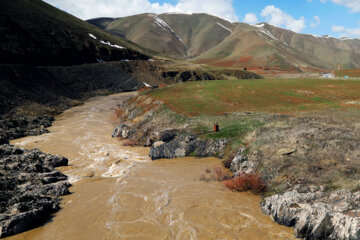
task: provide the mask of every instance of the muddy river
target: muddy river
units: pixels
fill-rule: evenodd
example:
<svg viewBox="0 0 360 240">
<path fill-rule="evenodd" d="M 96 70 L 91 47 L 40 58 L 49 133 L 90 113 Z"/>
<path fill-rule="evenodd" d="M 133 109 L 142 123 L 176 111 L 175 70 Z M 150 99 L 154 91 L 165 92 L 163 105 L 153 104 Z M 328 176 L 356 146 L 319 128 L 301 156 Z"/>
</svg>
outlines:
<svg viewBox="0 0 360 240">
<path fill-rule="evenodd" d="M 151 161 L 148 155 L 149 149 L 124 147 L 119 140 L 111 138 L 113 123 L 111 117 L 117 104 L 134 92 L 109 96 L 92 98 L 83 105 L 68 110 L 57 117 L 53 125 L 49 129 L 51 133 L 33 137 L 28 137 L 12 141 L 14 145 L 25 148 L 38 148 L 47 153 L 63 155 L 69 159 L 69 167 L 59 168 L 70 178 L 72 195 L 63 197 L 61 208 L 48 223 L 40 227 L 6 239 L 10 240 L 54 239 L 58 240 L 123 239 L 243 239 L 249 240 L 264 239 L 294 239 L 292 229 L 278 225 L 261 212 L 259 205 L 260 198 L 249 193 L 232 192 L 225 188 L 222 183 L 213 181 L 206 182 L 200 180 L 200 173 L 203 169 L 221 166 L 221 160 L 213 158 L 200 159 L 192 158 Z"/>
</svg>

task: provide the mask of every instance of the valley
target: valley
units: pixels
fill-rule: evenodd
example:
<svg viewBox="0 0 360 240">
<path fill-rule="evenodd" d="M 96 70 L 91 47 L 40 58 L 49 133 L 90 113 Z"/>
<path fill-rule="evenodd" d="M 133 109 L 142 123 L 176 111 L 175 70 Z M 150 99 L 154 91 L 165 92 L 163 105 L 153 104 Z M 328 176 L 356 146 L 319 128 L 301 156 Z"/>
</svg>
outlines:
<svg viewBox="0 0 360 240">
<path fill-rule="evenodd" d="M 124 17 L 102 17 L 83 20 L 40 0 L 0 1 L 0 97 L 0 237 L 11 240 L 64 239 L 206 239 L 360 239 L 360 233 L 360 79 L 360 40 L 298 33 L 264 22 L 253 24 L 234 22 L 205 13 L 145 13 Z"/>
</svg>

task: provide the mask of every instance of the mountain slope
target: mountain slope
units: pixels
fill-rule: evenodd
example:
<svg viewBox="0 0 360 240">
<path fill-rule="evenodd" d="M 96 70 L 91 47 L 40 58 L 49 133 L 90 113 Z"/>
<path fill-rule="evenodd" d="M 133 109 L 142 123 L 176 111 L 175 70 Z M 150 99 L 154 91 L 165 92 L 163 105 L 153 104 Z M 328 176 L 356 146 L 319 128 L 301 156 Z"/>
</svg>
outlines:
<svg viewBox="0 0 360 240">
<path fill-rule="evenodd" d="M 166 54 L 171 57 L 180 59 L 191 58 L 198 56 L 221 42 L 225 38 L 231 34 L 232 24 L 225 20 L 217 17 L 205 14 L 194 14 L 190 15 L 184 14 L 142 14 L 128 17 L 115 19 L 103 18 L 87 20 L 88 22 L 97 26 L 113 34 L 123 37 L 140 45 Z"/>
<path fill-rule="evenodd" d="M 270 68 L 275 67 L 297 71 L 313 69 L 334 69 L 339 66 L 346 68 L 353 68 L 360 67 L 360 39 L 339 39 L 328 37 L 321 37 L 305 34 L 300 34 L 264 23 L 253 25 L 242 23 L 232 23 L 217 17 L 205 14 L 173 14 L 169 13 L 160 15 L 150 14 L 144 14 L 114 19 L 106 19 L 102 18 L 89 20 L 89 22 L 111 33 L 118 35 L 171 57 L 182 59 L 193 59 L 197 63 L 205 63 L 218 66 L 235 67 L 253 67 Z"/>
<path fill-rule="evenodd" d="M 0 33 L 2 37 L 0 39 L 0 63 L 8 63 L 12 64 L 16 63 L 36 65 L 70 65 L 96 62 L 100 59 L 106 60 L 137 59 L 148 59 L 149 52 L 119 37 L 114 36 L 106 32 L 49 5 L 39 0 L 12 0 L 10 1 L 0 1 Z"/>
<path fill-rule="evenodd" d="M 49 110 L 47 114 L 53 114 L 65 109 L 98 91 L 109 91 L 118 92 L 132 90 L 139 87 L 142 83 L 135 74 L 135 69 L 143 68 L 140 72 L 148 71 L 150 62 L 141 60 L 148 60 L 152 54 L 135 44 L 116 36 L 110 34 L 94 26 L 55 8 L 39 0 L 13 0 L 0 2 L 0 119 L 3 115 L 24 114 L 17 109 L 25 109 L 28 114 L 36 114 L 39 110 L 44 115 L 44 109 Z M 136 64 L 126 63 L 127 59 L 138 60 Z M 108 61 L 118 61 L 122 61 L 117 64 L 106 63 Z"/>
</svg>

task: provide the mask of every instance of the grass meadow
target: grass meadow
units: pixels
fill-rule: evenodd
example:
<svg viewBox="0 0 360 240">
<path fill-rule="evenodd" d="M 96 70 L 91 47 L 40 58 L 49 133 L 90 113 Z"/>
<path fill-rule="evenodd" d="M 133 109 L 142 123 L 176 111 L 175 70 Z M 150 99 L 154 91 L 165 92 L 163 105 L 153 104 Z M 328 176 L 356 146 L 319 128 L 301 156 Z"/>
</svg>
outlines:
<svg viewBox="0 0 360 240">
<path fill-rule="evenodd" d="M 293 114 L 304 112 L 323 110 L 360 110 L 360 80 L 354 80 L 312 79 L 254 79 L 252 80 L 222 80 L 181 83 L 160 89 L 157 89 L 148 93 L 151 97 L 163 101 L 173 111 L 179 114 L 187 116 L 212 115 L 221 115 L 225 113 L 236 112 L 261 112 L 270 113 Z"/>
</svg>

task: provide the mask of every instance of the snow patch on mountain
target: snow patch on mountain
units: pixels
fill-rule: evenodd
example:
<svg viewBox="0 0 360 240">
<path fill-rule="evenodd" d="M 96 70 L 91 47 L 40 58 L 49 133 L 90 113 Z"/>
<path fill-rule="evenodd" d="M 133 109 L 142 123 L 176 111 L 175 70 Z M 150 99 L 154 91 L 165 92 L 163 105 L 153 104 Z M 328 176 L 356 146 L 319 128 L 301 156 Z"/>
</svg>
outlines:
<svg viewBox="0 0 360 240">
<path fill-rule="evenodd" d="M 268 31 L 268 30 L 262 28 L 266 25 L 264 24 L 261 24 L 257 25 L 251 25 L 257 27 L 261 33 L 262 33 L 266 35 L 275 40 L 279 41 L 280 40 L 276 38 L 273 34 Z"/>
<path fill-rule="evenodd" d="M 165 21 L 161 19 L 155 14 L 151 14 L 147 15 L 149 16 L 153 18 L 154 18 L 155 22 L 159 27 L 165 31 L 170 31 L 175 37 L 176 38 L 183 44 L 184 44 L 181 38 L 178 37 L 174 31 Z"/>
<path fill-rule="evenodd" d="M 89 37 L 90 37 L 96 40 L 97 39 L 93 34 L 89 33 L 88 32 Z"/>
<path fill-rule="evenodd" d="M 221 24 L 222 23 L 217 22 L 217 26 L 218 25 L 224 29 L 232 33 L 232 30 L 228 28 Z"/>
<path fill-rule="evenodd" d="M 124 47 L 118 45 L 114 45 L 109 42 L 109 41 L 106 42 L 102 40 L 99 42 L 105 45 L 109 45 L 108 46 L 120 49 L 124 49 Z"/>
</svg>

